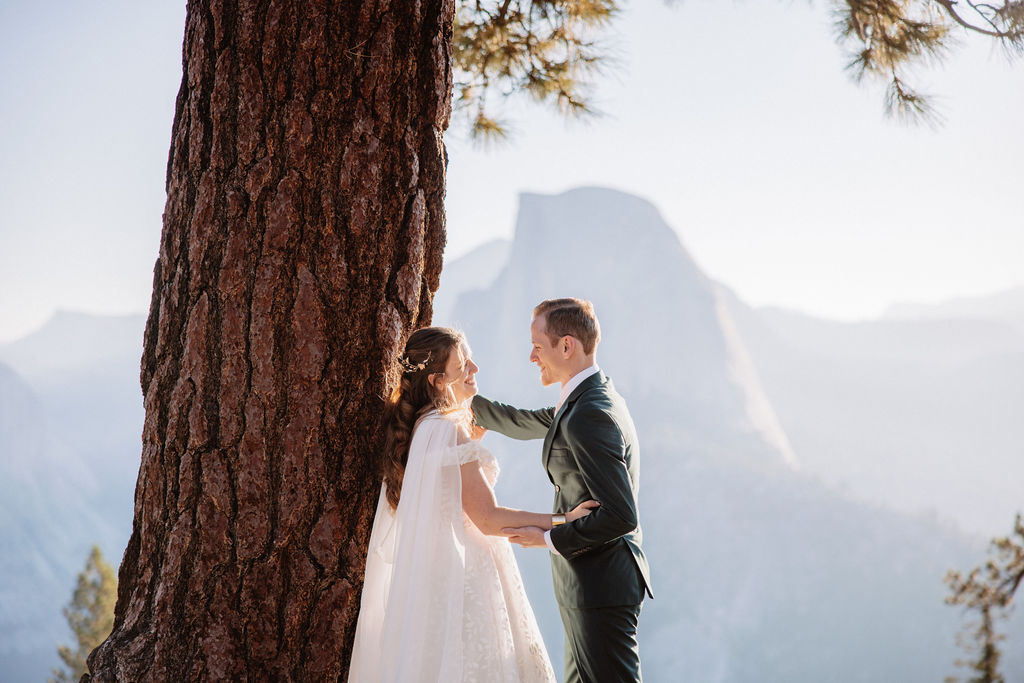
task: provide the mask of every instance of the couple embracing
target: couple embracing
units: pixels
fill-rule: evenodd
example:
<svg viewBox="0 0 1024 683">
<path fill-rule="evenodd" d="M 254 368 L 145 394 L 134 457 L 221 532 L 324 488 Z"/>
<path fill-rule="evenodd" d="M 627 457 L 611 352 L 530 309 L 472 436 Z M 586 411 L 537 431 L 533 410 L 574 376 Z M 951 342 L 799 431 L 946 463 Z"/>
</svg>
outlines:
<svg viewBox="0 0 1024 683">
<path fill-rule="evenodd" d="M 577 299 L 558 299 L 543 302 L 533 311 L 530 360 L 540 368 L 542 385 L 562 384 L 561 397 L 557 406 L 527 411 L 478 396 L 474 377 L 478 370 L 464 336 L 448 328 L 424 328 L 411 334 L 401 358 L 403 376 L 392 397 L 387 418 L 383 484 L 370 537 L 364 585 L 348 682 L 352 683 L 530 683 L 556 680 L 509 542 L 548 550 L 551 558 L 554 588 L 565 630 L 565 683 L 611 683 L 642 680 L 636 631 L 643 596 L 651 594 L 648 567 L 643 551 L 637 512 L 639 442 L 625 402 L 595 363 L 600 328 L 591 303 Z M 518 439 L 543 439 L 542 462 L 554 487 L 554 515 L 501 507 L 493 495 L 499 464 L 478 441 L 487 429 Z"/>
</svg>

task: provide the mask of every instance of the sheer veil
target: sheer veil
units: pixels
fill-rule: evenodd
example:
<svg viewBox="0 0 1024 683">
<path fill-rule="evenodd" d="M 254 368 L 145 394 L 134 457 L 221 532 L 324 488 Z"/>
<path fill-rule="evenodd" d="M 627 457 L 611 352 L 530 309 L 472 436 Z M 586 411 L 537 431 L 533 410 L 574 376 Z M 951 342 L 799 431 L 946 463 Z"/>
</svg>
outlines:
<svg viewBox="0 0 1024 683">
<path fill-rule="evenodd" d="M 458 681 L 462 675 L 462 641 L 466 538 L 461 501 L 461 477 L 456 423 L 433 410 L 421 416 L 414 427 L 398 508 L 391 511 L 382 485 L 370 538 L 361 606 L 348 682 L 371 683 L 416 680 Z"/>
</svg>

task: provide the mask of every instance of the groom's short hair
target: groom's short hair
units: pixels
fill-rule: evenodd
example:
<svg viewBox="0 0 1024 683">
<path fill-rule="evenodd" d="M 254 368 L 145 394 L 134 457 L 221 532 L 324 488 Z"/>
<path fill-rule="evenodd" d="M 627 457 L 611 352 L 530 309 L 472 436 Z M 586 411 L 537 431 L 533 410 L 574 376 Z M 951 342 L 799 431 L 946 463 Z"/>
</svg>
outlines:
<svg viewBox="0 0 1024 683">
<path fill-rule="evenodd" d="M 536 306 L 533 312 L 534 319 L 544 315 L 545 321 L 545 331 L 553 343 L 558 339 L 565 336 L 573 336 L 582 343 L 584 353 L 589 356 L 593 353 L 600 338 L 600 326 L 591 301 L 575 298 L 548 299 Z"/>
</svg>

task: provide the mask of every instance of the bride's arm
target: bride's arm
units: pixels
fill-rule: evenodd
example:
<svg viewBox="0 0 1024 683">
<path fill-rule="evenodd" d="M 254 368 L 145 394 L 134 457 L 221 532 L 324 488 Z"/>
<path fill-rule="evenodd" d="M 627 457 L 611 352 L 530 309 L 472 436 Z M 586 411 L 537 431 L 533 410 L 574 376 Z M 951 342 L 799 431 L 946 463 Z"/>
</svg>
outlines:
<svg viewBox="0 0 1024 683">
<path fill-rule="evenodd" d="M 480 466 L 479 460 L 474 460 L 461 465 L 462 495 L 462 505 L 465 513 L 479 530 L 486 535 L 507 536 L 501 529 L 532 526 L 545 530 L 551 529 L 554 515 L 550 514 L 537 513 L 499 506 Z M 565 514 L 565 521 L 570 522 L 590 514 L 591 509 L 599 505 L 594 501 L 588 501 Z"/>
</svg>

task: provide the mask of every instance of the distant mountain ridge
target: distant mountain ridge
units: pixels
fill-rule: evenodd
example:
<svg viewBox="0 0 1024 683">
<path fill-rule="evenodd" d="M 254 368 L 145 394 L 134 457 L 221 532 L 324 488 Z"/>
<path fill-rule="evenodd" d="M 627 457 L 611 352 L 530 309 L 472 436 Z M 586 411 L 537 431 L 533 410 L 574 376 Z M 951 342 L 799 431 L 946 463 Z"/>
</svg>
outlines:
<svg viewBox="0 0 1024 683">
<path fill-rule="evenodd" d="M 112 524 L 94 506 L 102 485 L 94 470 L 60 435 L 46 416 L 37 396 L 9 366 L 0 363 L 0 662 L 0 680 L 31 680 L 49 673 L 47 663 L 56 664 L 56 645 L 69 639 L 61 615 L 61 608 L 70 598 L 76 574 L 83 566 L 92 542 L 109 546 L 115 535 Z"/>
<path fill-rule="evenodd" d="M 671 423 L 680 438 L 716 439 L 734 453 L 794 465 L 792 452 L 760 389 L 755 371 L 746 362 L 741 343 L 720 320 L 729 314 L 718 305 L 711 283 L 695 264 L 675 234 L 650 202 L 621 192 L 599 188 L 579 188 L 553 198 L 529 193 L 522 194 L 515 238 L 506 265 L 488 289 L 461 293 L 454 311 L 486 365 L 480 381 L 517 396 L 537 397 L 536 380 L 528 365 L 528 326 L 533 307 L 545 298 L 576 295 L 591 299 L 599 311 L 616 311 L 616 315 L 604 317 L 599 362 L 624 393 L 662 406 L 659 395 L 686 405 L 672 414 L 685 416 Z M 507 359 L 522 359 L 521 365 Z"/>
<path fill-rule="evenodd" d="M 646 678 L 653 681 L 690 680 L 705 683 L 925 683 L 952 673 L 961 613 L 943 604 L 942 574 L 951 567 L 966 569 L 983 561 L 985 538 L 957 531 L 940 521 L 955 514 L 938 506 L 933 517 L 920 514 L 921 482 L 943 482 L 961 461 L 960 478 L 979 488 L 975 509 L 1020 498 L 1014 459 L 999 484 L 969 481 L 973 465 L 989 467 L 1016 453 L 1020 377 L 1015 332 L 1001 321 L 893 321 L 847 326 L 776 310 L 750 309 L 708 278 L 649 201 L 620 192 L 585 187 L 559 195 L 524 194 L 513 243 L 488 245 L 446 265 L 437 308 L 466 330 L 482 369 L 478 378 L 484 394 L 526 406 L 551 405 L 558 388 L 542 389 L 528 360 L 530 310 L 545 296 L 580 295 L 594 300 L 604 327 L 598 361 L 628 401 L 641 437 L 641 515 L 657 598 L 645 604 L 640 639 Z M 116 566 L 129 530 L 143 416 L 138 374 L 144 316 L 105 317 L 63 312 L 30 337 L 0 347 L 0 681 L 40 680 L 56 662 L 55 646 L 69 638 L 60 614 L 90 543 L 98 539 Z M 500 502 L 545 511 L 552 497 L 535 442 L 513 443 L 491 433 L 483 440 L 501 459 Z M 544 551 L 517 553 L 557 669 L 561 635 Z M 1018 613 L 1009 625 L 1003 664 L 1010 681 L 1024 673 L 1024 621 Z M 890 480 L 901 500 L 915 500 L 909 509 L 863 491 Z M 976 405 L 966 429 L 956 431 L 956 409 Z M 925 397 L 914 413 L 906 407 L 916 392 Z M 957 387 L 956 401 L 946 401 L 949 385 Z M 943 467 L 927 466 L 931 452 Z M 1001 520 L 1001 508 L 984 513 Z"/>
<path fill-rule="evenodd" d="M 883 319 L 914 320 L 941 319 L 976 319 L 999 320 L 1012 323 L 1024 330 L 1024 286 L 980 296 L 960 297 L 946 301 L 930 304 L 903 302 L 891 305 L 883 313 Z"/>
<path fill-rule="evenodd" d="M 141 448 L 141 431 L 144 414 L 139 376 L 145 315 L 108 316 L 59 311 L 46 324 L 28 336 L 0 346 L 0 361 L 15 367 L 33 389 L 51 422 L 59 426 L 66 439 L 99 470 L 99 477 L 131 478 L 133 486 Z"/>
<path fill-rule="evenodd" d="M 58 381 L 62 373 L 77 372 L 111 364 L 122 367 L 127 356 L 136 355 L 136 367 L 141 358 L 141 332 L 144 328 L 146 318 L 145 314 L 117 315 L 99 315 L 63 310 L 58 310 L 42 327 L 25 336 L 13 341 L 0 344 L 0 359 L 17 369 L 22 376 L 35 385 L 44 385 Z"/>
<path fill-rule="evenodd" d="M 68 601 L 92 544 L 99 544 L 110 563 L 117 567 L 131 531 L 133 497 L 141 450 L 141 428 L 144 415 L 138 378 L 144 316 L 100 316 L 60 311 L 38 330 L 21 339 L 0 345 L 0 521 L 0 628 L 0 682 L 42 680 L 57 664 L 56 647 L 71 637 L 60 611 Z"/>
<path fill-rule="evenodd" d="M 445 260 L 442 276 L 444 284 L 435 295 L 433 303 L 433 324 L 459 327 L 461 322 L 452 318 L 456 303 L 456 297 L 462 292 L 484 289 L 490 286 L 507 261 L 512 243 L 507 240 L 493 240 L 478 246 L 460 258 L 449 261 Z"/>
<path fill-rule="evenodd" d="M 764 327 L 754 329 L 745 315 L 758 320 L 758 312 L 740 307 L 703 274 L 652 205 L 639 198 L 593 187 L 551 196 L 523 194 L 510 257 L 490 287 L 458 294 L 455 311 L 482 367 L 477 379 L 485 395 L 529 408 L 553 404 L 557 391 L 539 388 L 535 369 L 528 362 L 528 325 L 533 305 L 547 297 L 577 295 L 593 300 L 603 324 L 598 361 L 628 401 L 641 438 L 641 514 L 657 598 L 645 606 L 641 624 L 646 672 L 652 680 L 693 680 L 711 683 L 832 681 L 867 683 L 933 681 L 953 672 L 960 615 L 943 604 L 945 570 L 982 561 L 982 543 L 938 523 L 861 503 L 818 479 L 815 468 L 823 459 L 795 442 L 796 471 L 777 437 L 790 438 L 786 420 L 774 412 L 772 387 L 762 379 Z M 543 509 L 550 504 L 549 485 L 539 464 L 539 446 L 488 435 L 484 443 L 500 455 L 499 500 L 520 507 Z M 562 638 L 544 555 L 520 551 L 519 558 L 549 647 L 557 653 Z M 767 406 L 776 435 L 758 423 L 750 404 Z M 870 353 L 904 357 L 915 341 L 911 332 L 905 348 L 879 348 Z M 1007 671 L 1024 670 L 1024 656 L 1008 653 Z M 811 349 L 799 348 L 811 377 L 817 368 Z M 1019 619 L 1010 638 L 1024 638 Z"/>
<path fill-rule="evenodd" d="M 1024 331 L 1002 321 L 968 317 L 909 320 L 888 319 L 855 323 L 832 322 L 778 309 L 751 309 L 723 287 L 722 294 L 739 326 L 768 395 L 806 470 L 857 498 L 913 514 L 928 514 L 956 524 L 967 531 L 991 537 L 1009 532 L 1016 512 L 1024 511 L 1024 499 L 1015 483 L 1024 480 L 1024 363 Z"/>
</svg>

